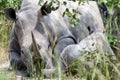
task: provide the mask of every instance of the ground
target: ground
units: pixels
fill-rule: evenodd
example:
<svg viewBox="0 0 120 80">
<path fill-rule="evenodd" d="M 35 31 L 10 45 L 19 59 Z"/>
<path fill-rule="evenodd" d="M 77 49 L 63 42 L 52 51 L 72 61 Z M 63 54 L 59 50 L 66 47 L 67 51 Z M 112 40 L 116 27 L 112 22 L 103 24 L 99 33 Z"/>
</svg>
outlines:
<svg viewBox="0 0 120 80">
<path fill-rule="evenodd" d="M 15 75 L 15 71 L 11 71 L 9 65 L 10 67 L 8 56 L 8 50 L 5 48 L 0 46 L 0 80 L 23 80 L 21 78 L 21 74 L 18 70 L 17 75 Z"/>
</svg>

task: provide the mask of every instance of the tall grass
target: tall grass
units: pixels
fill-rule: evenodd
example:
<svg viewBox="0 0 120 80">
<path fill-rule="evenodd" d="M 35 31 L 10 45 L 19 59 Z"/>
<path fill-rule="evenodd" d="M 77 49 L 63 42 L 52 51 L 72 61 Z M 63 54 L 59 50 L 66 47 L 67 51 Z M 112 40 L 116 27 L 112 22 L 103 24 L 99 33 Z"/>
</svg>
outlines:
<svg viewBox="0 0 120 80">
<path fill-rule="evenodd" d="M 5 20 L 4 19 L 3 15 L 0 15 L 0 80 L 7 80 L 7 76 L 6 78 L 7 74 L 7 72 L 1 69 L 2 65 L 2 64 L 6 63 L 7 60 L 8 62 L 8 51 L 9 37 L 8 36 L 10 31 L 8 31 L 9 28 L 8 27 Z"/>
<path fill-rule="evenodd" d="M 8 21 L 5 20 L 2 14 L 0 17 L 0 60 L 1 58 L 0 63 L 3 61 L 5 60 L 3 59 L 7 60 L 8 58 L 8 49 L 9 41 L 10 27 L 10 23 L 9 25 Z"/>
<path fill-rule="evenodd" d="M 56 74 L 58 74 L 56 79 L 63 80 L 71 80 L 75 79 L 80 80 L 119 80 L 120 78 L 120 65 L 119 61 L 112 61 L 109 57 L 104 54 L 101 55 L 100 53 L 96 56 L 92 54 L 85 58 L 87 59 L 84 61 L 80 60 L 83 58 L 80 58 L 72 63 L 69 69 L 71 72 L 67 72 L 66 75 L 62 73 L 62 71 L 60 69 L 60 64 L 58 60 L 58 66 Z M 1 16 L 0 14 L 0 66 L 7 61 L 8 61 L 8 55 L 9 41 L 10 43 L 9 37 L 11 29 L 11 26 L 12 22 L 7 21 L 2 14 Z M 106 29 L 109 40 L 109 42 L 112 46 L 116 46 L 117 43 L 120 43 L 120 39 L 119 36 L 120 38 L 119 34 L 118 36 L 113 35 L 114 32 L 116 32 L 120 34 L 119 28 L 120 28 L 116 21 L 118 19 L 112 19 L 112 16 L 111 18 L 107 20 L 107 24 Z M 11 76 L 11 72 L 7 71 L 2 69 L 2 71 L 0 68 L 0 80 L 8 80 L 10 79 L 17 80 L 16 74 L 14 73 L 13 72 Z M 45 77 L 42 75 L 43 78 L 39 77 L 41 78 L 34 78 L 37 80 L 42 79 Z M 119 47 L 118 47 L 117 48 L 119 51 L 120 49 Z M 73 71 L 74 75 L 72 75 L 71 71 L 72 73 Z M 114 26 L 112 25 L 113 23 L 114 20 Z M 24 80 L 24 78 L 22 79 Z M 70 76 L 67 76 L 68 75 Z"/>
</svg>

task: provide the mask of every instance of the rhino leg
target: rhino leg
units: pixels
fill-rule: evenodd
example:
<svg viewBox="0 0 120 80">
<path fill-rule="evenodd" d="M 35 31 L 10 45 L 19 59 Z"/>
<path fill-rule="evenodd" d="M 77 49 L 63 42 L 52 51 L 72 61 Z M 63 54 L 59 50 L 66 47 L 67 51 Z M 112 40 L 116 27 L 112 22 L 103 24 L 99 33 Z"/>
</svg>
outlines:
<svg viewBox="0 0 120 80">
<path fill-rule="evenodd" d="M 54 52 L 53 53 L 54 53 L 53 63 L 51 59 L 52 59 L 52 57 L 51 58 L 49 54 L 46 54 L 46 56 L 45 56 L 45 61 L 46 61 L 46 68 L 45 69 L 44 68 L 42 72 L 43 72 L 43 73 L 46 77 L 52 77 L 53 75 L 55 75 L 55 71 L 56 71 L 56 65 L 57 65 L 57 62 L 59 58 L 59 56 L 62 51 L 66 46 L 70 45 L 70 44 L 75 44 L 74 40 L 72 38 L 65 38 L 58 41 L 54 49 Z M 42 51 L 42 50 L 41 50 Z M 44 53 L 45 53 L 45 52 Z M 44 54 L 45 55 L 45 54 Z M 57 59 L 57 60 L 56 60 Z"/>
<path fill-rule="evenodd" d="M 61 39 L 59 40 L 54 48 L 54 53 L 53 51 L 54 55 L 52 65 L 54 67 L 50 68 L 47 68 L 43 69 L 42 73 L 43 71 L 43 75 L 44 73 L 46 77 L 49 77 L 47 78 L 54 76 L 52 75 L 57 75 L 55 74 L 57 63 L 59 62 L 57 62 L 59 58 L 59 56 L 63 49 L 67 46 L 71 44 L 75 44 L 74 40 L 71 38 L 63 38 L 65 39 Z M 53 58 L 48 57 L 46 61 L 48 67 L 49 65 L 50 67 L 51 59 Z M 47 56 L 48 56 L 48 55 L 47 54 Z"/>
<path fill-rule="evenodd" d="M 54 61 L 54 65 L 56 65 L 56 61 L 55 63 L 56 59 L 58 59 L 60 55 L 60 54 L 63 50 L 63 49 L 69 45 L 74 44 L 75 44 L 75 41 L 71 38 L 66 38 L 59 40 L 56 45 L 54 49 L 54 52 L 53 52 L 55 56 L 58 56 L 54 58 L 56 58 Z"/>
<path fill-rule="evenodd" d="M 77 44 L 73 44 L 68 46 L 62 51 L 61 55 L 60 53 L 61 66 L 62 70 L 64 70 L 70 65 L 72 61 L 78 58 L 80 54 L 80 46 Z"/>
</svg>

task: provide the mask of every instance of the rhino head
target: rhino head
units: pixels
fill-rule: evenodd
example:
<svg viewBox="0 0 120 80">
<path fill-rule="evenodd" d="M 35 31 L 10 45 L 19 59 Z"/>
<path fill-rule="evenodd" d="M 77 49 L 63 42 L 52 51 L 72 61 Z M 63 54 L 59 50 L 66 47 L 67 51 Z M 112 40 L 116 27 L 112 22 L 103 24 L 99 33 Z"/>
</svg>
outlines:
<svg viewBox="0 0 120 80">
<path fill-rule="evenodd" d="M 41 15 L 43 16 L 47 15 L 45 10 L 48 10 L 48 7 L 44 7 L 46 6 L 44 4 L 41 8 L 39 5 L 33 4 L 28 1 L 30 3 L 25 5 L 25 2 L 27 2 L 27 0 L 23 0 L 22 6 L 18 13 L 16 13 L 16 11 L 12 8 L 5 8 L 5 16 L 6 16 L 8 20 L 10 20 L 14 22 L 13 24 L 14 34 L 15 34 L 17 39 L 16 39 L 19 44 L 20 48 L 20 52 L 19 52 L 23 62 L 27 68 L 28 75 L 29 74 L 30 74 L 32 70 L 33 72 L 33 67 L 31 63 L 35 61 L 32 61 L 36 58 L 33 58 L 37 56 L 44 57 L 44 59 L 48 61 L 48 63 L 51 62 L 49 58 L 50 58 L 47 53 L 47 51 L 49 47 L 50 44 L 48 39 L 47 38 L 46 32 L 44 30 L 43 26 L 40 22 L 38 18 L 38 11 L 41 11 Z M 46 12 L 48 13 L 52 12 L 50 11 Z M 10 36 L 13 37 L 15 36 Z"/>
</svg>

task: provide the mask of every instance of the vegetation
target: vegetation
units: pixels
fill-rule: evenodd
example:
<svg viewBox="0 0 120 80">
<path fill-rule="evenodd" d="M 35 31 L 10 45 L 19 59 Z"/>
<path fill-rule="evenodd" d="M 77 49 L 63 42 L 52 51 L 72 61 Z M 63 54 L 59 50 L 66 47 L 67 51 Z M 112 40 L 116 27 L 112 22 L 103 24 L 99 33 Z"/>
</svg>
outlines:
<svg viewBox="0 0 120 80">
<path fill-rule="evenodd" d="M 118 62 L 110 60 L 106 55 L 102 55 L 96 56 L 99 58 L 95 58 L 95 56 L 93 53 L 92 55 L 86 56 L 86 61 L 83 62 L 86 64 L 83 64 L 82 60 L 78 61 L 75 61 L 71 66 L 70 70 L 72 71 L 76 71 L 78 73 L 73 77 L 75 78 L 79 78 L 81 80 L 119 80 L 120 78 L 120 67 L 118 67 L 119 63 L 118 65 L 119 61 Z M 99 4 L 100 3 L 104 2 L 107 6 L 111 12 L 111 14 L 114 9 L 115 11 L 115 13 L 110 15 L 108 18 L 105 18 L 106 24 L 106 31 L 108 36 L 109 42 L 111 46 L 115 52 L 118 58 L 120 58 L 120 22 L 120 1 L 118 0 L 98 0 Z M 22 0 L 0 0 L 0 65 L 8 60 L 8 54 L 9 40 L 9 36 L 12 26 L 12 22 L 5 19 L 3 9 L 6 7 L 11 7 L 17 10 L 21 7 L 20 6 Z M 75 16 L 74 18 L 74 14 L 70 13 L 69 10 L 70 9 L 67 9 L 65 14 L 70 17 L 72 18 L 71 23 L 74 27 L 78 22 L 79 21 Z M 1 70 L 0 68 L 0 80 L 5 80 L 10 79 L 7 77 L 11 77 L 10 75 L 8 76 L 8 74 L 6 70 Z M 70 78 L 71 80 L 73 79 L 72 75 L 69 77 L 65 76 L 61 74 L 62 78 L 66 80 L 66 79 Z M 74 10 L 75 14 L 78 13 L 78 12 Z M 91 62 L 87 63 L 89 60 L 94 62 Z M 16 77 L 13 73 L 14 77 L 15 80 L 16 78 Z M 80 2 L 85 0 L 79 0 Z M 70 0 L 73 1 L 78 1 L 76 0 Z M 58 75 L 60 75 L 59 72 Z M 39 0 L 42 1 L 44 0 Z M 58 0 L 53 0 L 56 1 Z M 77 64 L 79 65 L 74 65 Z M 67 73 L 70 74 L 72 73 Z M 64 4 L 66 4 L 65 2 Z M 94 61 L 95 59 L 95 63 Z"/>
</svg>

